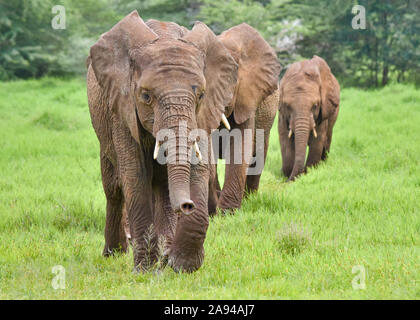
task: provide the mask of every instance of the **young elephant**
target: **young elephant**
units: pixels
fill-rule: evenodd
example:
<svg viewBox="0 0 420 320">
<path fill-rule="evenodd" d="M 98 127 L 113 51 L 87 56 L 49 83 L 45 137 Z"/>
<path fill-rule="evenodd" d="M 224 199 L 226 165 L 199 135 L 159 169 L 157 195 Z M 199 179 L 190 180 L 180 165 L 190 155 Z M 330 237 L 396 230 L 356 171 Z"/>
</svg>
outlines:
<svg viewBox="0 0 420 320">
<path fill-rule="evenodd" d="M 321 160 L 325 160 L 330 149 L 333 130 L 339 111 L 340 91 L 339 85 L 326 62 L 318 56 L 314 56 L 311 60 L 307 60 L 291 64 L 280 83 L 280 97 L 278 127 L 281 147 L 283 165 L 282 169 L 285 176 L 292 180 L 305 171 L 307 167 L 315 166 Z M 305 167 L 306 151 L 307 145 L 309 145 L 309 152 Z"/>
<path fill-rule="evenodd" d="M 229 123 L 218 129 L 229 128 L 230 136 L 228 143 L 224 146 L 220 137 L 214 139 L 219 139 L 219 149 L 214 152 L 220 157 L 228 157 L 225 172 L 225 182 L 221 191 L 217 177 L 217 175 L 213 187 L 220 196 L 217 203 L 218 208 L 225 210 L 240 208 L 245 190 L 252 192 L 258 189 L 260 178 L 267 153 L 270 131 L 278 108 L 278 78 L 281 68 L 275 52 L 256 30 L 246 24 L 241 24 L 222 33 L 218 38 L 229 51 L 239 65 L 238 76 L 234 97 L 224 111 Z M 240 161 L 235 161 L 235 154 L 239 147 L 241 151 Z M 259 129 L 264 135 L 259 141 L 255 132 Z M 258 159 L 250 166 L 252 156 Z M 236 133 L 241 139 L 235 139 Z M 249 169 L 255 169 L 252 173 Z"/>
<path fill-rule="evenodd" d="M 88 60 L 87 86 L 89 107 L 93 126 L 100 143 L 100 155 L 103 186 L 107 200 L 104 255 L 108 256 L 119 250 L 125 252 L 128 248 L 123 211 L 124 206 L 127 215 L 134 255 L 135 268 L 146 271 L 158 258 L 163 243 L 168 263 L 174 270 L 192 272 L 200 267 L 204 258 L 204 242 L 208 225 L 208 193 L 210 169 L 209 161 L 205 161 L 208 155 L 204 147 L 206 139 L 191 138 L 191 133 L 198 128 L 207 133 L 218 127 L 222 119 L 224 107 L 231 101 L 237 79 L 238 65 L 223 45 L 206 25 L 198 22 L 191 31 L 172 23 L 149 20 L 146 25 L 135 10 L 107 32 L 92 46 Z M 162 155 L 168 156 L 166 164 L 158 162 Z M 170 133 L 165 141 L 159 134 L 166 131 Z M 192 161 L 192 149 L 196 155 L 193 159 L 202 161 Z M 165 238 L 165 243 L 158 241 Z"/>
</svg>

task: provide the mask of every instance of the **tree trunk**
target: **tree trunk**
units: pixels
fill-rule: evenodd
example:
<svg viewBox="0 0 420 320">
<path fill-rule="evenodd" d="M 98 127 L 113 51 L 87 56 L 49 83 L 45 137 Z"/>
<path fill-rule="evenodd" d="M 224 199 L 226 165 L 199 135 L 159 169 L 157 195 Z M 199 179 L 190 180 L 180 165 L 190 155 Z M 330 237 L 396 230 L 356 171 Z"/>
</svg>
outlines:
<svg viewBox="0 0 420 320">
<path fill-rule="evenodd" d="M 383 70 L 382 77 L 382 86 L 386 86 L 388 83 L 388 79 L 389 81 L 388 77 L 389 69 L 387 65 L 385 65 Z"/>
</svg>

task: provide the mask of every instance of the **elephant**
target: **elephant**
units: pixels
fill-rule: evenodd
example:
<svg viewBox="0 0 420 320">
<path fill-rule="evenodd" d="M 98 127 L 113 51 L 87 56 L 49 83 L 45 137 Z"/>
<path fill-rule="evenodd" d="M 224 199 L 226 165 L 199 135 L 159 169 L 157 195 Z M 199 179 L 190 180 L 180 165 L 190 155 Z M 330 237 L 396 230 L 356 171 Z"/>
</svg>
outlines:
<svg viewBox="0 0 420 320">
<path fill-rule="evenodd" d="M 228 123 L 224 122 L 218 129 L 227 129 L 231 132 L 235 130 L 240 133 L 241 141 L 236 142 L 233 136 L 229 137 L 227 143 L 223 144 L 219 133 L 213 137 L 214 155 L 218 158 L 227 158 L 225 174 L 225 183 L 221 190 L 216 171 L 211 188 L 209 202 L 214 204 L 209 210 L 211 214 L 215 214 L 215 206 L 225 212 L 240 208 L 245 192 L 255 192 L 258 188 L 263 166 L 253 174 L 249 174 L 249 167 L 255 167 L 256 163 L 252 163 L 251 158 L 255 157 L 257 153 L 261 153 L 264 164 L 267 154 L 270 131 L 277 113 L 279 96 L 278 85 L 278 79 L 281 69 L 275 52 L 256 30 L 245 23 L 234 27 L 222 33 L 218 38 L 229 51 L 239 65 L 238 76 L 238 82 L 232 102 L 228 105 L 224 111 Z M 242 161 L 235 161 L 235 149 L 241 143 Z M 261 129 L 263 136 L 263 141 L 256 141 L 256 129 Z M 247 129 L 252 135 L 248 140 L 245 138 Z M 246 48 L 241 44 L 247 43 Z M 228 148 L 229 154 L 225 155 Z M 217 205 L 215 200 L 218 196 Z"/>
<path fill-rule="evenodd" d="M 236 91 L 241 68 L 221 41 L 204 23 L 197 21 L 191 31 L 174 23 L 151 20 L 144 22 L 137 12 L 133 11 L 108 31 L 91 47 L 88 59 L 87 84 L 88 101 L 92 124 L 99 141 L 102 181 L 106 199 L 106 215 L 104 257 L 112 256 L 116 252 L 127 252 L 129 246 L 128 235 L 133 249 L 135 271 L 149 271 L 160 258 L 177 272 L 194 272 L 200 268 L 204 260 L 204 243 L 209 223 L 209 204 L 210 186 L 214 184 L 214 167 L 211 163 L 211 132 L 219 127 L 221 122 L 228 123 L 223 112 L 231 103 Z M 248 38 L 238 38 L 237 46 L 248 48 Z M 197 131 L 201 132 L 199 136 L 192 135 Z"/>
<path fill-rule="evenodd" d="M 282 171 L 289 181 L 293 180 L 299 175 L 306 171 L 308 167 L 316 166 L 322 160 L 326 160 L 331 145 L 333 129 L 339 112 L 340 94 L 340 86 L 325 60 L 315 55 L 312 59 L 294 63 L 289 66 L 280 83 L 278 129 L 282 158 Z M 309 151 L 307 159 L 305 154 L 308 145 Z"/>
</svg>

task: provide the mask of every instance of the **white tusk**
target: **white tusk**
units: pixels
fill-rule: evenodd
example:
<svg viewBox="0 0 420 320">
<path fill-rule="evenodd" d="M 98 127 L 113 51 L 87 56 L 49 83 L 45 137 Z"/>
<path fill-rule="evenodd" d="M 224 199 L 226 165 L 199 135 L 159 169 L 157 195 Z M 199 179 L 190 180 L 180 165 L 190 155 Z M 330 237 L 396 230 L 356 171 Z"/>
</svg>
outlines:
<svg viewBox="0 0 420 320">
<path fill-rule="evenodd" d="M 315 128 L 313 128 L 313 134 L 316 139 L 317 137 L 317 133 Z"/>
<path fill-rule="evenodd" d="M 157 139 L 156 142 L 153 156 L 154 160 L 156 160 L 158 156 L 160 145 L 160 143 Z"/>
<path fill-rule="evenodd" d="M 290 139 L 291 138 L 293 133 L 292 129 L 289 130 L 288 138 Z"/>
<path fill-rule="evenodd" d="M 200 162 L 201 160 L 202 162 L 202 155 L 199 149 L 198 143 L 196 142 L 194 143 L 194 147 L 196 154 L 196 155 Z"/>
<path fill-rule="evenodd" d="M 221 120 L 224 125 L 227 129 L 228 130 L 230 131 L 231 129 L 230 125 L 225 115 L 226 114 L 222 114 L 222 118 Z"/>
</svg>

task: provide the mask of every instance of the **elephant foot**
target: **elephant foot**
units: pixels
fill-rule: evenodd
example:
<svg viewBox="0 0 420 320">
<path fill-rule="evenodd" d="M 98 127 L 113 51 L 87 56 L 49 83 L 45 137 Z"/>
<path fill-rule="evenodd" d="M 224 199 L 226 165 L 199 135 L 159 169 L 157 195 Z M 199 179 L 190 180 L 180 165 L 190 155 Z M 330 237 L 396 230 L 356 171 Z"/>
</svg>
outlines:
<svg viewBox="0 0 420 320">
<path fill-rule="evenodd" d="M 124 254 L 128 252 L 128 245 L 127 241 L 124 245 L 120 244 L 116 246 L 113 246 L 105 244 L 102 255 L 105 257 L 110 257 L 115 255 L 116 254 Z"/>
<path fill-rule="evenodd" d="M 244 194 L 243 193 L 231 195 L 232 194 L 222 193 L 222 195 L 219 200 L 217 209 L 218 208 L 223 214 L 233 214 L 237 211 L 236 210 L 240 209 Z"/>
<path fill-rule="evenodd" d="M 204 249 L 201 250 L 193 254 L 187 254 L 181 251 L 171 251 L 168 257 L 168 265 L 177 273 L 181 272 L 192 273 L 200 268 L 204 260 Z"/>
<path fill-rule="evenodd" d="M 231 214 L 235 214 L 236 211 L 240 209 L 241 205 L 241 204 L 236 198 L 234 203 L 232 200 L 231 202 L 226 201 L 226 199 L 221 199 L 218 204 L 217 210 L 223 215 Z"/>
<path fill-rule="evenodd" d="M 223 216 L 230 215 L 234 215 L 239 208 L 222 208 L 218 207 L 217 210 L 217 212 Z"/>
<path fill-rule="evenodd" d="M 212 217 L 216 215 L 217 215 L 217 203 L 212 201 L 211 204 L 209 200 L 209 202 L 208 207 L 208 212 L 210 217 Z"/>
</svg>

